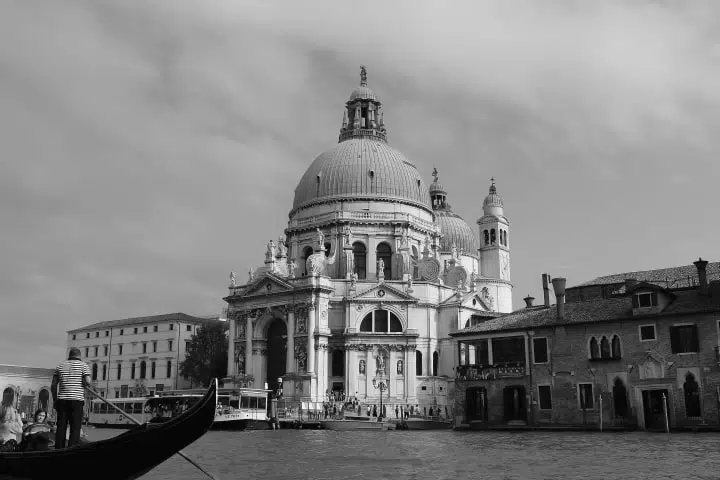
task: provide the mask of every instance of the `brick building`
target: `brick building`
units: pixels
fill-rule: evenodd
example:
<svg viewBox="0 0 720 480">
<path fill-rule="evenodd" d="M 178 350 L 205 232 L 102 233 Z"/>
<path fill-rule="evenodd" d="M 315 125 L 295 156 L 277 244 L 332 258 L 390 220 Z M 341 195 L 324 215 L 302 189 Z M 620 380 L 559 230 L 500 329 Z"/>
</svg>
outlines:
<svg viewBox="0 0 720 480">
<path fill-rule="evenodd" d="M 602 416 L 603 424 L 651 429 L 664 428 L 666 403 L 671 428 L 719 427 L 720 393 L 720 264 L 697 260 L 694 265 L 601 277 L 565 290 L 565 279 L 543 275 L 544 305 L 533 306 L 533 297 L 526 297 L 527 308 L 493 318 L 473 318 L 470 326 L 451 334 L 455 340 L 456 368 L 455 402 L 456 422 L 475 426 L 506 424 L 557 425 L 598 425 Z M 550 282 L 556 297 L 556 305 L 550 305 Z"/>
</svg>

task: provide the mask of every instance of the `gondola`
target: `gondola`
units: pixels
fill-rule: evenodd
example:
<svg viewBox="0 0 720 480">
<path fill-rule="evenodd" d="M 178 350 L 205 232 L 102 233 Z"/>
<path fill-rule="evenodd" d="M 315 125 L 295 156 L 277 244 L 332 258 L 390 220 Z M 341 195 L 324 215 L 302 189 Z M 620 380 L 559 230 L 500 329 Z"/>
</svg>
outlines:
<svg viewBox="0 0 720 480">
<path fill-rule="evenodd" d="M 91 479 L 116 480 L 136 479 L 148 472 L 199 438 L 209 430 L 214 421 L 217 403 L 217 381 L 214 380 L 203 398 L 181 415 L 161 424 L 154 425 L 142 424 L 120 435 L 109 439 L 56 450 L 29 452 L 0 453 L 0 479 L 5 480 L 25 479 L 32 480 L 46 480 L 60 475 L 77 480 Z"/>
</svg>

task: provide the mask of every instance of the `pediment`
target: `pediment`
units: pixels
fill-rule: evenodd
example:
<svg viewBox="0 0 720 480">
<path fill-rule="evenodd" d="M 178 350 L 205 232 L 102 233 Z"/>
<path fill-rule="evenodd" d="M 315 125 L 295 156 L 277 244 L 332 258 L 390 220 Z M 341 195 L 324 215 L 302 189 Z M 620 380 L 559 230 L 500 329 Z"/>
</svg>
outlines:
<svg viewBox="0 0 720 480">
<path fill-rule="evenodd" d="M 383 284 L 375 285 L 363 291 L 358 292 L 357 294 L 349 298 L 349 301 L 356 302 L 366 302 L 401 303 L 413 303 L 418 302 L 416 298 L 397 288 L 388 284 L 382 283 Z"/>
<path fill-rule="evenodd" d="M 242 295 L 243 297 L 250 296 L 274 294 L 292 291 L 293 287 L 291 284 L 280 278 L 270 273 L 267 273 L 263 276 L 256 279 L 254 283 L 245 290 Z"/>
<path fill-rule="evenodd" d="M 491 312 L 493 312 L 487 303 L 477 291 L 473 291 L 464 294 L 460 297 L 456 294 L 441 302 L 441 305 L 446 306 L 460 307 Z"/>
</svg>

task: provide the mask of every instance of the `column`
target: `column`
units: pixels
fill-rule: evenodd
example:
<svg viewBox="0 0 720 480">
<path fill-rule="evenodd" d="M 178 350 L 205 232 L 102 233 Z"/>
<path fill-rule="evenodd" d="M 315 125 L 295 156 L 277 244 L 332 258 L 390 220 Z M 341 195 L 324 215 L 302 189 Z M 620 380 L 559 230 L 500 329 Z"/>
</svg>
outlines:
<svg viewBox="0 0 720 480">
<path fill-rule="evenodd" d="M 374 388 L 372 384 L 372 377 L 371 373 L 374 368 L 372 361 L 372 348 L 370 345 L 366 353 L 366 374 L 365 378 L 366 384 L 366 397 L 370 397 L 373 392 Z"/>
<path fill-rule="evenodd" d="M 287 338 L 286 369 L 285 367 L 286 373 L 294 372 L 295 368 L 294 339 L 295 322 L 294 315 L 294 311 L 291 307 L 287 314 Z"/>
<path fill-rule="evenodd" d="M 315 306 L 315 302 L 313 301 L 308 308 L 307 329 L 307 360 L 306 371 L 313 374 L 316 370 L 315 365 L 315 336 L 316 314 L 317 310 Z"/>
<path fill-rule="evenodd" d="M 388 375 L 387 384 L 388 388 L 386 392 L 388 401 L 390 404 L 391 394 L 395 394 L 395 384 L 396 372 L 395 355 L 393 354 L 393 350 L 389 350 L 389 354 L 387 363 L 386 367 Z"/>
<path fill-rule="evenodd" d="M 366 265 L 366 278 L 369 280 L 375 280 L 377 272 L 376 243 L 376 239 L 373 234 L 369 234 L 367 240 Z"/>
<path fill-rule="evenodd" d="M 233 313 L 229 317 L 229 335 L 228 356 L 228 360 L 227 375 L 229 376 L 236 375 L 238 372 L 235 371 L 235 341 L 237 329 L 236 321 L 239 321 L 235 318 Z"/>
<path fill-rule="evenodd" d="M 407 370 L 406 374 L 408 379 L 408 389 L 406 395 L 410 401 L 417 398 L 416 383 L 416 345 L 408 345 L 408 355 Z"/>
<path fill-rule="evenodd" d="M 253 325 L 253 319 L 249 314 L 246 318 L 245 345 L 245 374 L 248 375 L 252 373 L 252 347 Z"/>
<path fill-rule="evenodd" d="M 488 344 L 488 361 L 489 365 L 494 365 L 493 351 L 492 342 L 492 338 L 488 338 L 487 340 Z"/>
</svg>

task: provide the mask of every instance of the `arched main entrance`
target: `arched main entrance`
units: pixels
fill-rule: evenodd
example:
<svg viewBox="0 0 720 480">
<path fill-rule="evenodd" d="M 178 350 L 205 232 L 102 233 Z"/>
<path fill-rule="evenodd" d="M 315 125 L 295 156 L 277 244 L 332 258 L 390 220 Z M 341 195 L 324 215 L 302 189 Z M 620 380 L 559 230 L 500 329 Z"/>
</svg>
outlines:
<svg viewBox="0 0 720 480">
<path fill-rule="evenodd" d="M 276 390 L 279 386 L 278 378 L 285 374 L 287 351 L 286 345 L 287 337 L 287 328 L 285 322 L 279 319 L 275 319 L 268 328 L 267 343 L 267 379 L 268 387 L 272 390 Z"/>
</svg>

